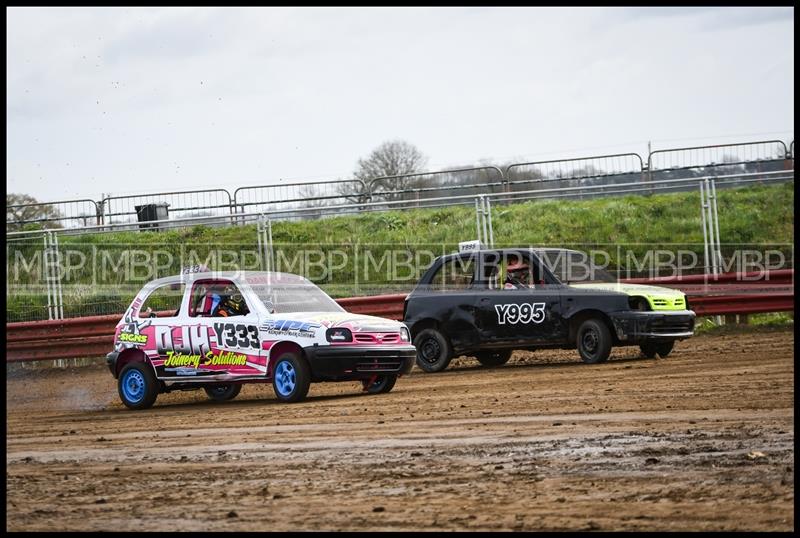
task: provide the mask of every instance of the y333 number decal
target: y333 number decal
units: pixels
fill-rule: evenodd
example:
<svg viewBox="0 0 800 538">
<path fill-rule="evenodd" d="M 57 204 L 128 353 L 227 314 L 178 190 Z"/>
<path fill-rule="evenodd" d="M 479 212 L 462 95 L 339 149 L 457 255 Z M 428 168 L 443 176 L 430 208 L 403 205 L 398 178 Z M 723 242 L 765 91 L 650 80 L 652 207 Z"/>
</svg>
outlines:
<svg viewBox="0 0 800 538">
<path fill-rule="evenodd" d="M 545 317 L 545 303 L 523 303 L 521 304 L 501 304 L 495 305 L 498 317 L 498 322 L 501 326 L 507 323 L 511 324 L 524 323 L 540 323 L 544 321 Z"/>
</svg>

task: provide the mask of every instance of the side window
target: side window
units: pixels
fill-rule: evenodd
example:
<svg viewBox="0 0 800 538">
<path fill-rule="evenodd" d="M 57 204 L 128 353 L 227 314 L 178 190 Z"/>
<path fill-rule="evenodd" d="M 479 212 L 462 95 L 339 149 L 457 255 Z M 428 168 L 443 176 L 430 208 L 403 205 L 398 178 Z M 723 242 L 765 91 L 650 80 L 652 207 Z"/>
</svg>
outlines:
<svg viewBox="0 0 800 538">
<path fill-rule="evenodd" d="M 533 263 L 528 256 L 521 252 L 515 252 L 513 251 L 504 253 L 501 269 L 499 273 L 504 279 L 501 288 L 507 290 L 530 288 L 534 288 L 538 282 L 539 268 L 537 263 Z"/>
<path fill-rule="evenodd" d="M 503 279 L 500 271 L 502 259 L 500 253 L 493 251 L 480 253 L 480 262 L 478 269 L 479 278 L 474 287 L 482 289 L 487 289 L 494 290 L 503 288 Z"/>
<path fill-rule="evenodd" d="M 468 289 L 472 286 L 474 277 L 474 262 L 472 258 L 459 258 L 449 260 L 443 264 L 434 276 L 431 282 L 431 288 L 436 291 L 448 292 L 457 291 Z"/>
<path fill-rule="evenodd" d="M 162 312 L 166 312 L 168 317 L 178 316 L 185 291 L 186 285 L 182 283 L 174 283 L 161 286 L 152 291 L 146 299 L 139 311 L 139 318 L 156 317 L 156 313 Z"/>
<path fill-rule="evenodd" d="M 190 299 L 189 311 L 191 317 L 223 317 L 242 316 L 248 314 L 250 311 L 241 291 L 234 283 L 228 280 L 207 280 L 195 282 Z"/>
</svg>

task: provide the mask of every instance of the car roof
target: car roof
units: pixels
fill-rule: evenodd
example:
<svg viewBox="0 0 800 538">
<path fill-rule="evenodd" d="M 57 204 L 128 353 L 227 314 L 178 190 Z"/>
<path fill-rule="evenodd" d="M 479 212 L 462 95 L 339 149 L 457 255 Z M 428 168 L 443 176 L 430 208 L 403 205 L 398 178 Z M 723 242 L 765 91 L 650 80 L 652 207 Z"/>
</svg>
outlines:
<svg viewBox="0 0 800 538">
<path fill-rule="evenodd" d="M 491 253 L 498 252 L 521 251 L 533 251 L 534 253 L 547 252 L 580 252 L 575 250 L 557 247 L 534 247 L 522 246 L 520 247 L 509 247 L 487 248 L 476 250 L 472 250 L 461 252 L 455 252 L 442 256 L 442 258 L 450 259 L 450 258 L 467 256 L 477 253 Z"/>
<path fill-rule="evenodd" d="M 282 284 L 312 284 L 309 280 L 301 276 L 290 273 L 265 271 L 246 271 L 211 271 L 184 273 L 156 279 L 147 284 L 148 287 L 158 287 L 156 286 L 178 283 L 186 283 L 198 280 L 209 279 L 225 279 L 239 282 L 243 281 L 249 284 L 263 284 L 267 283 Z"/>
</svg>

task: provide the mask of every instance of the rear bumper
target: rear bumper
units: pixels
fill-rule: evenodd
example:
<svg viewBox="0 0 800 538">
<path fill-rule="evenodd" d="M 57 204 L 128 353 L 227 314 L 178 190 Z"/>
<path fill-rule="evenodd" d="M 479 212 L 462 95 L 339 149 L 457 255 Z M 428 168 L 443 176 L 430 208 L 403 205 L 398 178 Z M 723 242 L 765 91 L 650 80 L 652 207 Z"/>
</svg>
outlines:
<svg viewBox="0 0 800 538">
<path fill-rule="evenodd" d="M 681 340 L 693 336 L 696 314 L 690 310 L 669 312 L 625 312 L 615 313 L 610 315 L 617 337 L 621 342 L 632 343 L 651 341 Z"/>
<path fill-rule="evenodd" d="M 412 346 L 368 346 L 345 345 L 341 346 L 311 346 L 303 349 L 310 365 L 313 378 L 328 380 L 366 379 L 374 375 L 402 375 L 410 373 L 416 359 L 416 348 Z"/>
</svg>

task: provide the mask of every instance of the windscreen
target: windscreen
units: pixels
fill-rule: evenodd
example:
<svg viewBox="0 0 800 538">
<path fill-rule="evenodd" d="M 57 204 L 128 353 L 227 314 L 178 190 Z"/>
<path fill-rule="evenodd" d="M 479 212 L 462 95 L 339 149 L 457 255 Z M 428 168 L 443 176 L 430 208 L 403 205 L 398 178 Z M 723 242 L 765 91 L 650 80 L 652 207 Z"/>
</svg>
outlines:
<svg viewBox="0 0 800 538">
<path fill-rule="evenodd" d="M 250 284 L 251 288 L 266 306 L 271 301 L 275 313 L 318 312 L 339 312 L 344 310 L 341 306 L 318 287 L 310 283 L 292 283 L 288 284 Z"/>
</svg>

